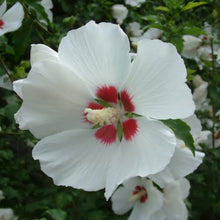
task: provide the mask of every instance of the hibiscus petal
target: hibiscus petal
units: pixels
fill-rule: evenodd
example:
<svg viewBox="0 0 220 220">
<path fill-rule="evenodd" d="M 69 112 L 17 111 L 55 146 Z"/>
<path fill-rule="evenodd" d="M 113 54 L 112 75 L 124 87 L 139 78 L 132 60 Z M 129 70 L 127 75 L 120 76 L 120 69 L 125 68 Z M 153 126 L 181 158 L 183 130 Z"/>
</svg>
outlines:
<svg viewBox="0 0 220 220">
<path fill-rule="evenodd" d="M 1 4 L 0 9 L 0 15 L 1 17 L 6 10 L 7 6 L 6 1 L 5 1 Z"/>
<path fill-rule="evenodd" d="M 115 192 L 111 198 L 112 202 L 112 208 L 114 212 L 115 213 L 120 215 L 124 214 L 130 210 L 133 207 L 134 203 L 129 201 L 133 194 L 134 186 L 132 189 L 128 189 L 124 187 L 119 187 Z"/>
<path fill-rule="evenodd" d="M 30 73 L 26 79 L 20 80 L 14 82 L 14 89 L 23 99 L 23 103 L 21 108 L 15 115 L 16 120 L 19 124 L 21 129 L 29 129 L 38 139 L 61 131 L 76 128 L 80 128 L 88 123 L 83 123 L 83 119 L 84 109 L 91 99 L 91 97 L 85 85 L 71 70 L 57 62 L 47 60 L 46 62 L 37 62 L 32 68 Z"/>
<path fill-rule="evenodd" d="M 23 18 L 24 18 L 24 11 L 22 5 L 18 2 L 15 4 L 8 10 L 6 12 L 2 17 L 2 18 L 4 22 L 5 23 L 3 28 L 2 31 L 7 32 L 15 31 L 16 30 L 21 26 Z"/>
<path fill-rule="evenodd" d="M 105 187 L 106 176 L 109 163 L 113 155 L 115 148 L 111 146 L 107 146 L 99 143 L 93 136 L 94 131 L 91 129 L 80 129 L 78 130 L 71 130 L 62 132 L 45 138 L 38 142 L 38 144 L 34 147 L 33 151 L 33 155 L 34 159 L 40 160 L 41 168 L 48 176 L 52 177 L 56 185 L 60 185 L 71 186 L 75 188 L 82 189 L 89 191 L 94 191 L 99 190 Z"/>
<path fill-rule="evenodd" d="M 183 61 L 173 45 L 157 40 L 143 40 L 138 43 L 138 50 L 137 55 L 134 59 L 129 77 L 124 87 L 132 97 L 132 100 L 134 104 L 136 113 L 143 115 L 149 118 L 166 119 L 170 118 L 174 119 L 179 118 L 185 118 L 190 115 L 192 115 L 195 107 L 192 98 L 191 92 L 185 83 L 186 79 L 186 69 Z"/>
<path fill-rule="evenodd" d="M 129 52 L 130 48 L 128 38 L 119 26 L 112 24 L 108 23 L 104 23 L 96 24 L 93 20 L 84 26 L 76 30 L 70 31 L 62 40 L 59 47 L 58 52 L 61 60 L 67 64 L 81 77 L 87 80 L 87 82 L 92 85 L 94 94 L 97 88 L 101 86 L 115 86 L 118 88 L 122 81 L 124 82 L 126 78 L 130 68 L 130 59 Z"/>
<path fill-rule="evenodd" d="M 181 180 L 179 180 L 167 185 L 164 190 L 164 193 L 165 201 L 163 209 L 165 214 L 166 214 L 166 219 L 173 220 L 177 219 L 186 220 L 188 219 L 188 212 L 186 206 L 183 201 L 183 193 L 184 191 L 186 197 L 189 193 L 189 190 L 190 186 L 189 182 L 185 179 L 184 182 Z M 182 188 L 183 186 L 183 190 Z"/>
<path fill-rule="evenodd" d="M 58 62 L 58 53 L 47 46 L 42 44 L 32 44 L 31 47 L 31 63 L 32 67 L 35 63 L 37 63 L 41 61 L 50 60 L 54 60 L 52 61 Z"/>
<path fill-rule="evenodd" d="M 176 140 L 174 134 L 165 126 L 161 122 L 148 120 L 141 118 L 137 120 L 138 122 L 138 128 L 139 130 L 135 136 L 131 141 L 127 141 L 123 139 L 121 143 L 117 148 L 117 152 L 111 162 L 108 173 L 107 178 L 105 197 L 108 199 L 117 186 L 126 180 L 132 177 L 137 176 L 145 176 L 156 173 L 162 170 L 169 162 L 174 152 L 175 148 Z"/>
<path fill-rule="evenodd" d="M 175 180 L 182 178 L 196 170 L 198 166 L 202 163 L 202 160 L 204 156 L 204 153 L 197 151 L 195 153 L 195 158 L 193 155 L 191 151 L 187 148 L 176 147 L 175 150 L 173 157 L 172 157 L 170 162 L 165 169 L 158 173 L 153 175 L 148 176 L 161 187 L 163 188 L 166 184 L 174 181 Z"/>
</svg>

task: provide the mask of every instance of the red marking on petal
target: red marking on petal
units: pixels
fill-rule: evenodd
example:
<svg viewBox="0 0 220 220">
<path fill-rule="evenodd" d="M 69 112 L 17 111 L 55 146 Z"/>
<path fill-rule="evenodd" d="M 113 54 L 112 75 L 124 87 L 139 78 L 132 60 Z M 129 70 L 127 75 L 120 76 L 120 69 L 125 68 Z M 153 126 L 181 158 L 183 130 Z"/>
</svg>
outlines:
<svg viewBox="0 0 220 220">
<path fill-rule="evenodd" d="M 121 93 L 121 99 L 123 106 L 125 110 L 126 111 L 130 112 L 134 112 L 135 108 L 135 107 L 132 102 L 132 97 L 128 94 L 127 90 L 123 90 Z"/>
<path fill-rule="evenodd" d="M 142 188 L 140 185 L 138 185 L 135 187 L 135 191 L 136 190 L 140 191 Z"/>
<path fill-rule="evenodd" d="M 105 86 L 98 88 L 97 93 L 96 92 L 97 97 L 107 102 L 109 102 L 117 104 L 118 99 L 118 95 L 117 90 L 114 86 Z"/>
<path fill-rule="evenodd" d="M 99 109 L 103 109 L 104 107 L 103 106 L 99 104 L 94 102 L 90 102 L 87 106 L 87 108 L 94 109 L 92 110 Z"/>
<path fill-rule="evenodd" d="M 138 129 L 137 121 L 134 119 L 129 119 L 123 122 L 123 131 L 124 137 L 126 141 L 130 141 L 135 135 L 137 133 Z"/>
<path fill-rule="evenodd" d="M 116 141 L 117 131 L 114 125 L 105 125 L 99 129 L 95 132 L 95 137 L 101 141 L 101 143 L 103 143 L 107 145 L 109 145 Z"/>
<path fill-rule="evenodd" d="M 145 203 L 145 202 L 147 199 L 147 195 L 148 194 L 144 195 L 140 198 L 140 203 Z"/>
<path fill-rule="evenodd" d="M 2 30 L 4 23 L 4 22 L 1 18 L 0 20 L 0 27 Z"/>
</svg>

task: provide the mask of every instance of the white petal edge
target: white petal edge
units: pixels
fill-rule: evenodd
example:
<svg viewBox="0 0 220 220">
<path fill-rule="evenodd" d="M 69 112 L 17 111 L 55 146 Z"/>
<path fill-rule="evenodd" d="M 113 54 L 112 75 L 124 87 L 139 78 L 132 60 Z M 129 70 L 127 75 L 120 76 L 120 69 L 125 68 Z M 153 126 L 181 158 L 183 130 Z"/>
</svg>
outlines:
<svg viewBox="0 0 220 220">
<path fill-rule="evenodd" d="M 193 114 L 195 107 L 192 99 L 192 95 L 190 90 L 186 84 L 186 68 L 182 59 L 173 45 L 169 43 L 165 43 L 159 40 L 142 40 L 138 42 L 138 48 L 137 55 L 133 61 L 131 71 L 128 79 L 124 86 L 131 96 L 134 104 L 136 113 L 146 116 L 147 118 L 166 119 L 170 118 L 174 119 L 181 118 L 185 118 Z"/>
<path fill-rule="evenodd" d="M 32 44 L 31 47 L 31 56 L 30 61 L 31 59 L 31 64 L 32 66 L 36 63 L 47 60 L 52 60 L 56 62 L 59 62 L 58 55 L 58 53 L 49 47 L 45 45 L 41 44 Z"/>
</svg>

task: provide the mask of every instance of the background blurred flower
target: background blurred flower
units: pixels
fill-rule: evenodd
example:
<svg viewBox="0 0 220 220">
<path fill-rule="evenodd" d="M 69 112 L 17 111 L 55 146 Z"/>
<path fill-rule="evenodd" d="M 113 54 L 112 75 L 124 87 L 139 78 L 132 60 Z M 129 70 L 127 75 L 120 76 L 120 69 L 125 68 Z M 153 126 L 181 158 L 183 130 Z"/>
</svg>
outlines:
<svg viewBox="0 0 220 220">
<path fill-rule="evenodd" d="M 159 29 L 155 28 L 149 28 L 142 36 L 136 37 L 131 37 L 131 40 L 134 42 L 138 42 L 140 40 L 145 39 L 149 39 L 151 40 L 160 38 L 160 37 L 163 33 L 163 31 Z"/>
<path fill-rule="evenodd" d="M 125 0 L 125 4 L 130 5 L 134 7 L 140 7 L 142 3 L 143 3 L 147 0 Z"/>
<path fill-rule="evenodd" d="M 0 208 L 0 219 L 3 220 L 17 220 L 18 219 L 14 214 L 13 210 L 10 208 Z"/>
<path fill-rule="evenodd" d="M 124 19 L 127 17 L 128 11 L 128 10 L 124 5 L 120 4 L 116 4 L 112 6 L 112 14 L 113 18 L 115 18 L 118 24 L 122 24 Z"/>
<path fill-rule="evenodd" d="M 51 10 L 53 8 L 53 4 L 52 0 L 41 0 L 41 4 L 44 8 L 50 22 L 54 21 L 53 20 L 53 14 Z"/>
</svg>

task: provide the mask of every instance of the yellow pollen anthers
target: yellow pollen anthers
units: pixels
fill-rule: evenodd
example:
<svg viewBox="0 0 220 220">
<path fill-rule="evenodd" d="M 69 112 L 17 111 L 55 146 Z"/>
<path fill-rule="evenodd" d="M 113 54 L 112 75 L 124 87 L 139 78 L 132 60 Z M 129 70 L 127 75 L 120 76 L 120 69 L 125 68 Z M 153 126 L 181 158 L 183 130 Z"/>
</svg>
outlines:
<svg viewBox="0 0 220 220">
<path fill-rule="evenodd" d="M 137 193 L 132 196 L 129 200 L 129 202 L 134 202 L 140 200 L 142 196 L 146 195 L 146 191 L 143 189 L 141 190 Z"/>
<path fill-rule="evenodd" d="M 95 125 L 99 125 L 101 126 L 106 125 L 110 125 L 118 122 L 120 118 L 120 110 L 116 108 L 110 107 L 105 107 L 107 108 L 99 109 L 95 109 L 95 110 L 88 108 L 85 109 L 84 112 L 87 113 L 86 117 L 89 121 L 94 123 Z"/>
</svg>

